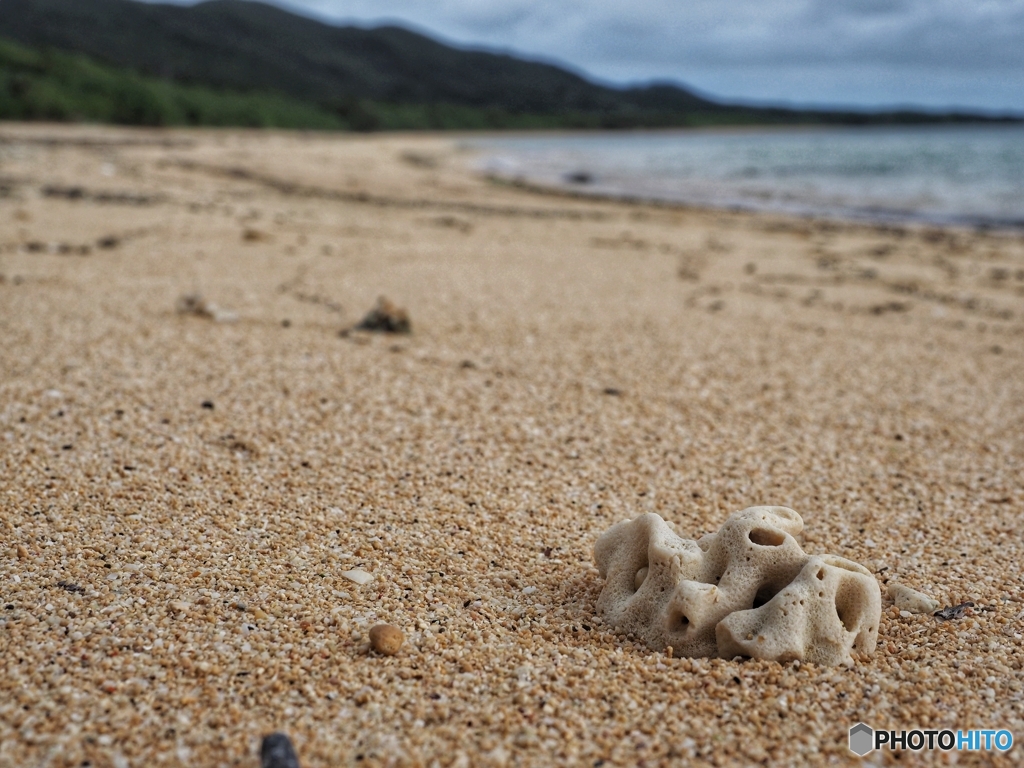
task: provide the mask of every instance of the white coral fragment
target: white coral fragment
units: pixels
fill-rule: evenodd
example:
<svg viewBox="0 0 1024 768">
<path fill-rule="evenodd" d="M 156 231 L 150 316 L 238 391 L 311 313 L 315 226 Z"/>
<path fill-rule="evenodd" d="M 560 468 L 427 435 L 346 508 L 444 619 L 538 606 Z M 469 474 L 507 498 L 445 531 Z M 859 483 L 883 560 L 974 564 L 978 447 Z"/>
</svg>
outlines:
<svg viewBox="0 0 1024 768">
<path fill-rule="evenodd" d="M 837 556 L 808 556 L 793 537 L 804 528 L 799 514 L 785 507 L 753 507 L 730 515 L 719 531 L 694 541 L 678 537 L 657 514 L 649 513 L 611 527 L 595 544 L 595 560 L 606 583 L 596 605 L 614 629 L 637 636 L 653 648 L 671 647 L 677 656 L 742 656 L 778 660 L 799 659 L 827 665 L 852 663 L 851 650 L 874 651 L 881 612 L 881 593 L 873 576 L 862 566 Z"/>
</svg>

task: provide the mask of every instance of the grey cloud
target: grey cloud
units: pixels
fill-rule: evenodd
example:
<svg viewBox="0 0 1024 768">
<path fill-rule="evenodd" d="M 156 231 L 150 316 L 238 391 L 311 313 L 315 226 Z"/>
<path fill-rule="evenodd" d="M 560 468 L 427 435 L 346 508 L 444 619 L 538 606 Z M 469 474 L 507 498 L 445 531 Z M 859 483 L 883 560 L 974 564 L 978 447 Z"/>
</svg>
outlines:
<svg viewBox="0 0 1024 768">
<path fill-rule="evenodd" d="M 801 13 L 793 13 L 786 3 L 774 3 L 774 12 L 766 15 L 764 7 L 750 16 L 739 12 L 737 20 L 709 24 L 701 18 L 708 31 L 696 34 L 684 27 L 667 29 L 652 26 L 642 45 L 611 35 L 600 35 L 605 21 L 593 20 L 591 36 L 605 40 L 600 52 L 618 60 L 624 55 L 637 54 L 662 66 L 674 63 L 689 66 L 714 63 L 724 66 L 848 63 L 929 66 L 939 69 L 982 69 L 1024 65 L 1024 7 L 1024 3 L 1005 4 L 999 13 L 950 13 L 948 5 L 933 2 L 929 11 L 917 2 L 904 2 L 900 11 L 888 6 L 883 12 L 869 13 L 869 2 L 857 0 L 852 16 L 846 4 L 819 1 Z M 742 2 L 729 5 L 732 10 L 753 6 Z"/>
</svg>

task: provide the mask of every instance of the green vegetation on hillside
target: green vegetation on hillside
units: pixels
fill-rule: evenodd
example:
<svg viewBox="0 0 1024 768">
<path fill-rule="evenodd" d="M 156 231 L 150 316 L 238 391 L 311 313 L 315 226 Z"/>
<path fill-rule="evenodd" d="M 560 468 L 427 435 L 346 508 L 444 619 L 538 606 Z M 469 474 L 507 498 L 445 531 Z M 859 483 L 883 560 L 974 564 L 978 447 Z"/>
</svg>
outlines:
<svg viewBox="0 0 1024 768">
<path fill-rule="evenodd" d="M 131 72 L 100 65 L 82 56 L 52 51 L 40 52 L 0 39 L 0 119 L 22 120 L 83 121 L 155 126 L 194 125 L 299 128 L 346 128 L 346 121 L 315 106 L 274 94 L 239 94 L 198 86 L 188 86 L 142 77 Z"/>
</svg>

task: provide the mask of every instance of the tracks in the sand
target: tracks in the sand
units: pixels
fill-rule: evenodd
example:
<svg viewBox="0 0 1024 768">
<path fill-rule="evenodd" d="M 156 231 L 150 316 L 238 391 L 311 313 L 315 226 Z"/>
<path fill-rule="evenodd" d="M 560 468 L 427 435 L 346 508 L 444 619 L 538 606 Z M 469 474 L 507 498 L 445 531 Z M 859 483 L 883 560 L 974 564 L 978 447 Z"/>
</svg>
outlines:
<svg viewBox="0 0 1024 768">
<path fill-rule="evenodd" d="M 434 200 L 422 198 L 405 198 L 374 194 L 363 191 L 346 191 L 298 183 L 238 166 L 223 166 L 184 159 L 171 159 L 160 162 L 162 167 L 173 167 L 188 171 L 200 172 L 212 176 L 253 183 L 287 196 L 372 205 L 378 207 L 417 210 L 432 210 L 504 217 L 521 217 L 537 219 L 559 219 L 600 221 L 608 218 L 609 214 L 599 210 L 560 208 L 538 208 L 504 205 L 494 205 L 453 200 Z"/>
</svg>

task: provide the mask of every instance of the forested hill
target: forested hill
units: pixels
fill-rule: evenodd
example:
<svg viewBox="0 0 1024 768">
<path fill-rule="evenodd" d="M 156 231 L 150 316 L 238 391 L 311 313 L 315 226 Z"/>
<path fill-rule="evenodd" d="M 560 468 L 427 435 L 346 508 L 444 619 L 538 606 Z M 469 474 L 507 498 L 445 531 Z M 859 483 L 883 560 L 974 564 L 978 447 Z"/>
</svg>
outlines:
<svg viewBox="0 0 1024 768">
<path fill-rule="evenodd" d="M 49 47 L 81 53 L 100 61 L 155 77 L 234 90 L 278 91 L 292 97 L 328 104 L 353 98 L 392 103 L 445 103 L 502 109 L 512 112 L 552 113 L 561 111 L 608 112 L 629 108 L 674 111 L 709 108 L 712 104 L 676 87 L 620 91 L 597 85 L 558 67 L 491 53 L 458 50 L 397 26 L 368 29 L 330 26 L 262 3 L 239 0 L 212 0 L 191 7 L 133 2 L 129 0 L 2 0 L 0 7 L 0 35 L 34 48 Z"/>
</svg>

